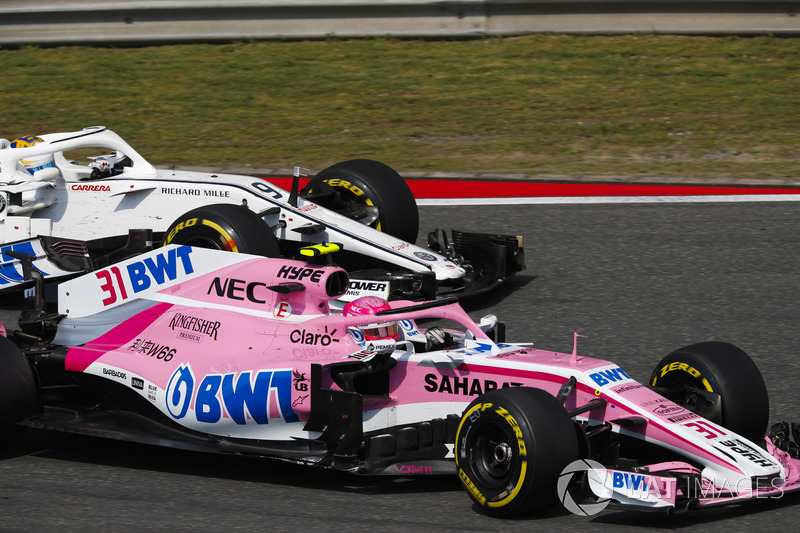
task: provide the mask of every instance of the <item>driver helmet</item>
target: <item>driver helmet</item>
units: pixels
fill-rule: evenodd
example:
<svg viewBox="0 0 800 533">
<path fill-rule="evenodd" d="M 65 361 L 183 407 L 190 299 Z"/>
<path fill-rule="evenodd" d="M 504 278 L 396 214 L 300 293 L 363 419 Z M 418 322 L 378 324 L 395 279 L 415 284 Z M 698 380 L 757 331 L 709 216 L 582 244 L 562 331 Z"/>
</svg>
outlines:
<svg viewBox="0 0 800 533">
<path fill-rule="evenodd" d="M 343 310 L 344 316 L 360 316 L 373 315 L 380 311 L 391 309 L 387 301 L 382 298 L 375 296 L 364 296 L 350 302 L 345 305 Z M 357 327 L 366 340 L 397 339 L 398 333 L 398 325 L 397 321 L 388 321 Z"/>
<path fill-rule="evenodd" d="M 44 155 L 33 156 L 25 159 L 21 159 L 20 162 L 31 175 L 40 170 L 55 166 L 53 153 L 43 154 Z M 31 147 L 44 140 L 36 136 L 25 136 L 14 139 L 10 144 L 10 148 L 22 148 Z"/>
</svg>

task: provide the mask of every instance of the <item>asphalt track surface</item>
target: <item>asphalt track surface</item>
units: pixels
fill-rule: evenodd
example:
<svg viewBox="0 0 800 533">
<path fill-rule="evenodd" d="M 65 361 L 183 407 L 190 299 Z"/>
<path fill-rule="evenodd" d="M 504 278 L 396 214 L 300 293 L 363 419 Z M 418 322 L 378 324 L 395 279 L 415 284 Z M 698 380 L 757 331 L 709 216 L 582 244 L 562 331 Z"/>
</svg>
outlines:
<svg viewBox="0 0 800 533">
<path fill-rule="evenodd" d="M 505 322 L 509 339 L 561 351 L 572 351 L 573 331 L 580 333 L 578 353 L 614 360 L 634 378 L 646 382 L 657 360 L 673 349 L 703 340 L 724 340 L 738 345 L 754 357 L 769 388 L 773 420 L 791 420 L 800 410 L 799 372 L 800 254 L 796 246 L 800 212 L 795 202 L 710 203 L 464 206 L 420 207 L 422 231 L 445 227 L 524 235 L 527 269 L 502 288 L 463 304 L 474 319 L 493 312 Z M 800 509 L 800 495 L 785 495 L 782 499 L 673 516 L 606 509 L 595 517 L 577 517 L 560 508 L 531 519 L 503 521 L 477 514 L 455 477 L 365 478 L 238 458 L 225 458 L 88 438 L 33 433 L 0 460 L 0 531 L 102 531 L 145 530 L 198 531 L 407 531 L 411 530 L 506 531 L 636 531 L 679 530 L 726 532 L 733 530 L 795 530 Z"/>
</svg>

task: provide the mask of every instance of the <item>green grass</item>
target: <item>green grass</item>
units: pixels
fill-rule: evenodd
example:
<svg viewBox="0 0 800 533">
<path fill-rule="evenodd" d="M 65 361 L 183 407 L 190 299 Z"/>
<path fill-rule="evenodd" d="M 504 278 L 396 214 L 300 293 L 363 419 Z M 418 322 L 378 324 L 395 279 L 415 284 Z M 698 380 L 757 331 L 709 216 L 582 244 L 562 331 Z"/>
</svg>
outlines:
<svg viewBox="0 0 800 533">
<path fill-rule="evenodd" d="M 500 171 L 582 175 L 793 177 L 800 174 L 797 152 L 800 140 L 800 40 L 765 37 L 748 38 L 652 36 L 538 36 L 457 41 L 344 40 L 240 43 L 221 45 L 182 45 L 136 48 L 99 48 L 79 47 L 0 49 L 0 135 L 9 139 L 20 135 L 72 130 L 99 123 L 114 129 L 155 165 L 289 167 L 297 163 L 317 170 L 350 157 L 370 157 L 404 171 Z"/>
</svg>

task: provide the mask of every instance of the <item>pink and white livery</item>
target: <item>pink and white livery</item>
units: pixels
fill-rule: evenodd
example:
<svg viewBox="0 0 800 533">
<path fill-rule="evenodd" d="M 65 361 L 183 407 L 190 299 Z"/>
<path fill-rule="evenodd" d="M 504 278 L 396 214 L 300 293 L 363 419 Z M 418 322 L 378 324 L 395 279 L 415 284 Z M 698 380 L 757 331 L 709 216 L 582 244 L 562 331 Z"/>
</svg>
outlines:
<svg viewBox="0 0 800 533">
<path fill-rule="evenodd" d="M 757 369 L 745 352 L 718 341 L 698 344 L 675 351 L 657 364 L 649 384 L 638 383 L 613 362 L 504 342 L 502 326 L 492 314 L 475 323 L 452 298 L 423 302 L 395 301 L 386 306 L 370 303 L 375 313 L 340 313 L 329 306 L 348 289 L 349 275 L 341 268 L 170 244 L 60 284 L 58 313 L 48 315 L 40 300 L 22 314 L 19 331 L 0 338 L 0 442 L 10 443 L 26 425 L 218 453 L 243 454 L 365 474 L 457 474 L 470 497 L 487 512 L 501 517 L 536 512 L 561 500 L 598 505 L 606 501 L 638 508 L 677 511 L 781 495 L 800 488 L 800 463 L 796 457 L 796 429 L 777 425 L 766 439 L 768 409 L 766 389 Z M 366 339 L 359 327 L 397 322 L 397 335 Z"/>
</svg>

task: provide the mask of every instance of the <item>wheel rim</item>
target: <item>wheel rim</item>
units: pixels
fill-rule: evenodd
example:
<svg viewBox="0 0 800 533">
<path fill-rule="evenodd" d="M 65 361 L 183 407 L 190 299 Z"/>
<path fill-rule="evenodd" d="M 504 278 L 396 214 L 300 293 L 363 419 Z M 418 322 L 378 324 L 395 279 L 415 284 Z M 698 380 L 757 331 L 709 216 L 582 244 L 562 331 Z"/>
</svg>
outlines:
<svg viewBox="0 0 800 533">
<path fill-rule="evenodd" d="M 364 191 L 364 196 L 362 197 L 355 194 L 351 191 L 344 187 L 334 187 L 340 195 L 346 207 L 338 212 L 363 224 L 374 228 L 379 231 L 383 231 L 380 216 L 380 210 L 367 195 L 367 191 Z"/>
<path fill-rule="evenodd" d="M 496 489 L 506 486 L 511 480 L 514 473 L 516 454 L 514 448 L 511 443 L 514 442 L 511 436 L 499 426 L 494 424 L 484 424 L 480 427 L 473 428 L 474 443 L 469 447 L 474 450 L 473 465 L 476 476 L 486 488 Z"/>
<path fill-rule="evenodd" d="M 719 394 L 711 391 L 698 379 L 687 377 L 672 377 L 668 379 L 655 380 L 653 385 L 662 389 L 658 392 L 670 400 L 692 412 L 717 423 L 723 424 L 723 413 L 724 405 L 720 404 Z"/>
<path fill-rule="evenodd" d="M 376 206 L 372 204 L 371 200 L 366 199 L 364 204 L 360 205 L 360 210 L 364 212 L 365 216 L 359 220 L 362 224 L 373 227 L 379 231 L 381 231 L 380 211 Z"/>
<path fill-rule="evenodd" d="M 217 250 L 234 251 L 235 246 L 232 246 L 232 242 L 223 242 L 223 237 L 220 235 L 213 237 L 197 236 L 182 243 L 182 244 L 193 247 Z"/>
</svg>

